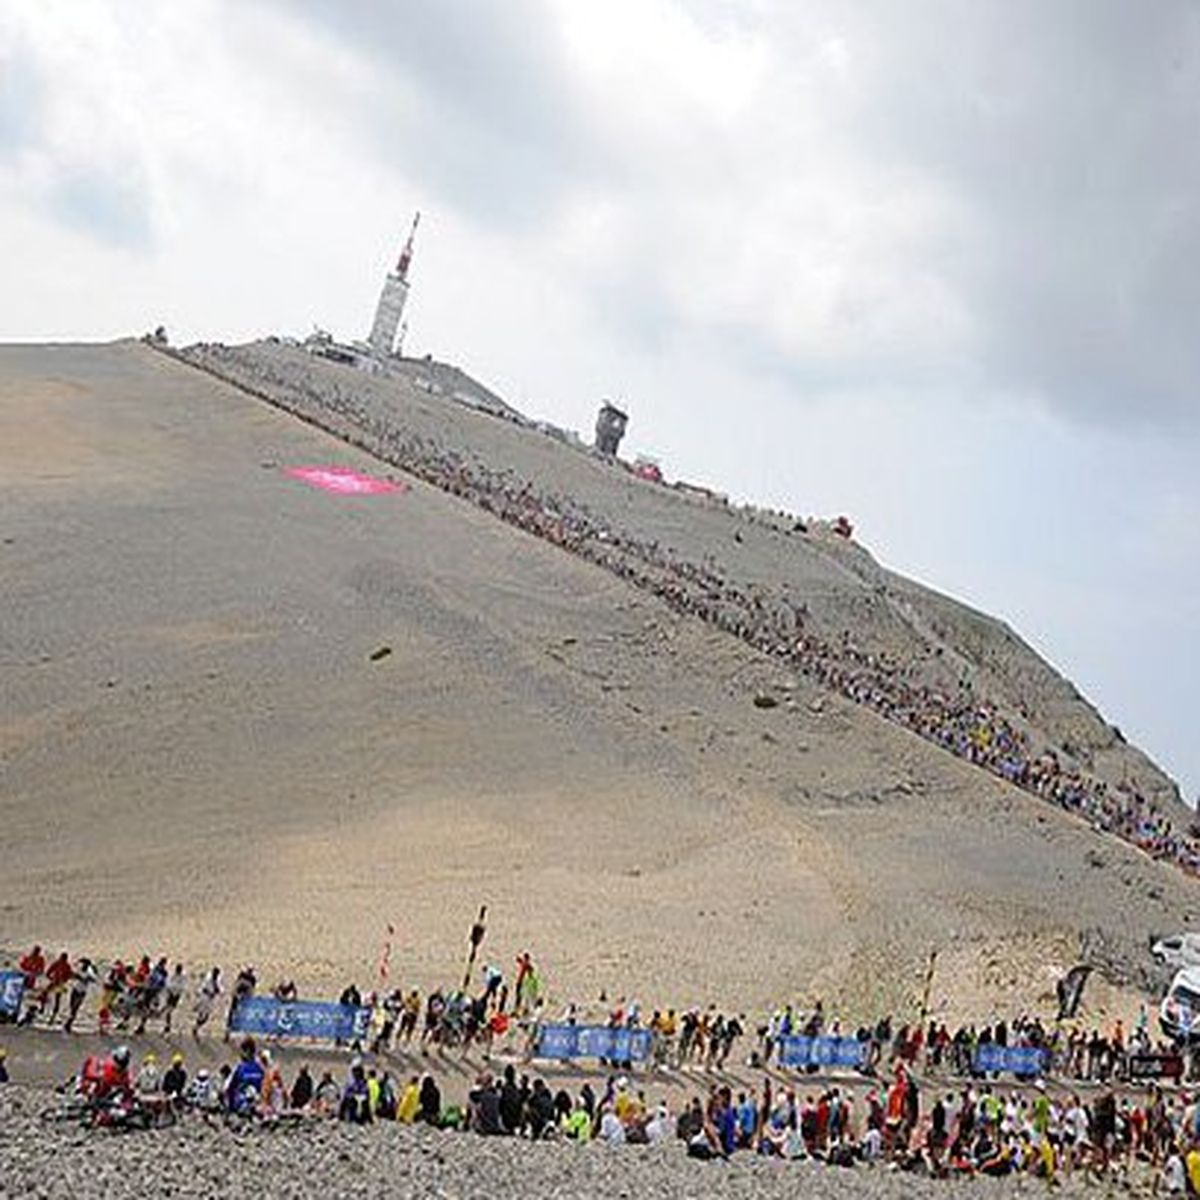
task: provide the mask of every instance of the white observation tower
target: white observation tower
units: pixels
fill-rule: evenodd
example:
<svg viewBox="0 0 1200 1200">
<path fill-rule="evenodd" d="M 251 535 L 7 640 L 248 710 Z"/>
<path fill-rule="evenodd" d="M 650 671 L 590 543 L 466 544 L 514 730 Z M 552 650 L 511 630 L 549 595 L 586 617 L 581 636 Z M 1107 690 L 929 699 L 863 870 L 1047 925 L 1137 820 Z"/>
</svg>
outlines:
<svg viewBox="0 0 1200 1200">
<path fill-rule="evenodd" d="M 408 271 L 412 260 L 414 239 L 420 216 L 419 211 L 415 216 L 408 238 L 400 254 L 395 270 L 388 273 L 381 292 L 368 341 L 373 353 L 379 357 L 388 357 L 392 355 L 409 288 Z"/>
</svg>

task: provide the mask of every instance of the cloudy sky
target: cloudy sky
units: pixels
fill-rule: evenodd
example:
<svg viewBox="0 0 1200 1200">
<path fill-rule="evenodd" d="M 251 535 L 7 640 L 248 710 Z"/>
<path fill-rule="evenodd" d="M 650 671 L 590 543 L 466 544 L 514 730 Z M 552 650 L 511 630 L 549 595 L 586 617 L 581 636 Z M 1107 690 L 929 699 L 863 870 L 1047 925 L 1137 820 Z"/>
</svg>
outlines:
<svg viewBox="0 0 1200 1200">
<path fill-rule="evenodd" d="M 0 1 L 0 339 L 109 338 L 165 323 L 174 340 L 237 339 L 322 325 L 345 337 L 365 336 L 381 280 L 416 208 L 424 213 L 413 274 L 408 350 L 456 360 L 527 411 L 587 431 L 600 396 L 620 398 L 633 414 L 628 446 L 657 454 L 667 471 L 807 514 L 849 513 L 864 543 L 885 562 L 1007 618 L 1180 780 L 1190 800 L 1200 787 L 1200 750 L 1191 704 L 1200 646 L 1200 336 L 1200 6 L 1189 0 L 778 0 L 375 0 Z"/>
</svg>

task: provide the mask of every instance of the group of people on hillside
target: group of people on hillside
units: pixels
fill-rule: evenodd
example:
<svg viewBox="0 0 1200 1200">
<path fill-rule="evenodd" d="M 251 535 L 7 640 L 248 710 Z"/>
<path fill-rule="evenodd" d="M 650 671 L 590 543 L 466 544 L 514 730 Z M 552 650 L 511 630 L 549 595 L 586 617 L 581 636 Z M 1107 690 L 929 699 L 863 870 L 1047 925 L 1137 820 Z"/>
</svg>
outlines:
<svg viewBox="0 0 1200 1200">
<path fill-rule="evenodd" d="M 1164 1073 L 1181 1077 L 1187 1065 L 1173 1043 L 1152 1039 L 1146 1005 L 1129 1032 L 1119 1019 L 1105 1028 L 1053 1023 L 1026 1016 L 985 1025 L 963 1024 L 954 1029 L 939 1021 L 899 1023 L 886 1016 L 872 1023 L 850 1026 L 827 1012 L 820 998 L 806 1010 L 790 1003 L 779 1005 L 754 1025 L 742 1013 L 723 1013 L 714 1005 L 655 1009 L 648 1014 L 637 1001 L 621 997 L 587 1013 L 572 1002 L 553 1018 L 545 1004 L 540 975 L 528 953 L 518 955 L 512 989 L 495 963 L 483 965 L 476 990 L 402 987 L 363 994 L 351 983 L 339 995 L 341 1004 L 367 1013 L 357 1047 L 376 1055 L 415 1050 L 506 1052 L 529 1061 L 538 1057 L 544 1027 L 595 1024 L 646 1035 L 645 1065 L 656 1069 L 721 1071 L 734 1062 L 766 1067 L 783 1064 L 782 1053 L 790 1038 L 829 1038 L 857 1042 L 855 1064 L 869 1074 L 892 1060 L 924 1073 L 979 1077 L 978 1054 L 987 1047 L 1028 1048 L 1039 1052 L 1040 1073 L 1063 1079 L 1098 1082 L 1127 1078 L 1132 1057 L 1159 1055 Z M 220 967 L 206 969 L 193 986 L 183 964 L 144 954 L 99 970 L 94 959 L 62 951 L 50 961 L 37 944 L 17 962 L 26 986 L 19 1024 L 43 1023 L 73 1032 L 89 991 L 96 990 L 96 1027 L 100 1033 L 145 1033 L 150 1021 L 170 1035 L 186 996 L 190 1001 L 192 1035 L 201 1037 L 219 1003 L 224 1006 L 223 1033 L 227 1040 L 235 1030 L 238 1004 L 259 993 L 255 968 L 242 967 L 227 995 Z M 269 992 L 281 1005 L 298 999 L 295 982 L 284 979 Z M 612 1060 L 612 1066 L 629 1068 L 632 1062 Z"/>
<path fill-rule="evenodd" d="M 329 1117 L 360 1124 L 375 1120 L 424 1121 L 437 1125 L 442 1123 L 441 1093 L 431 1075 L 415 1077 L 398 1093 L 389 1073 L 365 1066 L 360 1056 L 353 1057 L 347 1077 L 339 1083 L 328 1069 L 315 1081 L 307 1065 L 302 1065 L 288 1086 L 272 1051 L 248 1036 L 241 1040 L 236 1062 L 224 1064 L 214 1073 L 204 1066 L 189 1076 L 183 1051 L 174 1051 L 168 1069 L 160 1071 L 155 1053 L 147 1052 L 139 1068 L 134 1066 L 129 1046 L 118 1046 L 108 1055 L 89 1055 L 71 1081 L 72 1094 L 98 1106 L 117 1100 L 131 1102 L 162 1098 L 179 1109 L 272 1121 L 287 1116 Z"/>
<path fill-rule="evenodd" d="M 1186 1092 L 1173 1097 L 1153 1086 L 1135 1100 L 1105 1086 L 1086 1104 L 1078 1094 L 1052 1095 L 1041 1080 L 1025 1088 L 1000 1089 L 985 1081 L 922 1097 L 922 1086 L 902 1061 L 892 1065 L 886 1082 L 856 1092 L 849 1087 L 831 1086 L 805 1093 L 764 1076 L 760 1087 L 737 1090 L 717 1082 L 675 1111 L 665 1096 L 653 1102 L 625 1076 L 609 1076 L 599 1095 L 587 1081 L 574 1094 L 507 1066 L 501 1076 L 478 1075 L 463 1104 L 445 1103 L 433 1074 L 413 1075 L 402 1085 L 355 1053 L 340 1081 L 327 1069 L 317 1081 L 305 1064 L 288 1083 L 271 1052 L 247 1036 L 239 1045 L 237 1059 L 213 1073 L 203 1067 L 190 1077 L 181 1051 L 162 1074 L 152 1053 L 135 1069 L 127 1046 L 86 1060 L 72 1083 L 75 1094 L 99 1106 L 113 1101 L 169 1103 L 179 1111 L 265 1122 L 327 1118 L 362 1126 L 393 1121 L 478 1134 L 607 1145 L 683 1143 L 690 1157 L 712 1160 L 754 1154 L 790 1162 L 810 1162 L 845 1168 L 885 1164 L 938 1177 L 1029 1174 L 1050 1181 L 1083 1169 L 1101 1175 L 1146 1164 L 1169 1194 L 1200 1193 L 1200 1103 Z"/>
<path fill-rule="evenodd" d="M 220 966 L 211 966 L 193 987 L 183 963 L 145 955 L 127 961 L 117 958 L 103 971 L 87 956 L 72 957 L 65 949 L 49 962 L 41 945 L 36 944 L 16 961 L 23 983 L 21 1006 L 16 1024 L 56 1026 L 62 1016 L 64 1032 L 73 1032 L 89 993 L 96 992 L 95 1022 L 100 1034 L 127 1031 L 142 1035 L 150 1021 L 161 1021 L 161 1033 L 171 1034 L 184 996 L 192 991 L 192 1034 L 198 1039 L 206 1030 L 227 989 Z M 415 1044 L 420 1048 L 492 1048 L 496 1038 L 507 1037 L 516 1022 L 535 1024 L 526 1019 L 543 1008 L 542 976 L 528 951 L 517 955 L 511 989 L 499 965 L 483 964 L 478 992 L 472 995 L 464 988 L 433 989 L 425 996 L 415 987 L 363 992 L 352 982 L 338 996 L 342 1006 L 370 1011 L 366 1042 L 375 1054 Z M 251 964 L 240 968 L 228 993 L 223 1034 L 230 1036 L 239 1004 L 260 993 L 256 969 Z M 283 978 L 268 993 L 285 1005 L 299 999 L 295 981 Z"/>
<path fill-rule="evenodd" d="M 1079 1170 L 1128 1172 L 1137 1161 L 1160 1173 L 1161 1184 L 1169 1193 L 1200 1192 L 1200 1104 L 1186 1092 L 1171 1098 L 1155 1085 L 1137 1100 L 1119 1098 L 1106 1086 L 1087 1104 L 1077 1094 L 1053 1096 L 1041 1080 L 1026 1088 L 1001 1089 L 985 1082 L 923 1099 L 919 1082 L 903 1063 L 897 1062 L 885 1085 L 872 1086 L 858 1099 L 851 1088 L 834 1086 L 802 1096 L 793 1086 L 778 1087 L 766 1076 L 760 1089 L 737 1090 L 716 1083 L 674 1113 L 665 1098 L 652 1104 L 624 1078 L 610 1078 L 601 1097 L 586 1082 L 574 1097 L 564 1088 L 552 1094 L 541 1079 L 517 1078 L 511 1066 L 500 1081 L 484 1074 L 469 1095 L 464 1127 L 481 1134 L 560 1138 L 613 1145 L 683 1141 L 691 1157 L 725 1160 L 742 1153 L 845 1167 L 883 1163 L 936 1176 L 1031 1174 L 1050 1181 Z"/>
<path fill-rule="evenodd" d="M 162 1019 L 162 1032 L 169 1035 L 188 984 L 183 964 L 177 961 L 172 969 L 164 955 L 153 962 L 148 954 L 133 962 L 115 961 L 102 971 L 91 958 L 82 955 L 73 960 L 65 949 L 48 962 L 42 947 L 36 943 L 16 964 L 23 977 L 22 1008 L 16 1019 L 19 1025 L 31 1025 L 40 1020 L 54 1026 L 62 1014 L 64 1031 L 72 1033 L 90 993 L 97 992 L 96 1023 L 102 1035 L 132 1027 L 137 1035 L 143 1034 L 151 1017 Z M 197 1012 L 202 1008 L 207 981 L 197 993 Z M 219 970 L 213 967 L 213 978 L 219 978 Z"/>
<path fill-rule="evenodd" d="M 985 1047 L 1026 1048 L 1043 1052 L 1043 1073 L 1062 1079 L 1101 1082 L 1127 1077 L 1130 1057 L 1152 1055 L 1177 1061 L 1180 1077 L 1186 1064 L 1174 1042 L 1151 1038 L 1149 1012 L 1143 1003 L 1131 1032 L 1118 1017 L 1105 1028 L 1094 1026 L 1088 1030 L 1077 1023 L 1048 1025 L 1029 1015 L 982 1025 L 962 1024 L 952 1031 L 945 1022 L 897 1024 L 888 1015 L 871 1025 L 861 1025 L 848 1033 L 864 1046 L 862 1059 L 864 1068 L 871 1072 L 890 1059 L 929 1073 L 945 1073 L 962 1077 L 981 1074 L 977 1064 L 977 1053 Z M 757 1030 L 758 1038 L 755 1060 L 765 1064 L 776 1060 L 781 1039 L 796 1033 L 807 1037 L 846 1036 L 838 1019 L 827 1020 L 820 999 L 810 1012 L 802 1012 L 787 1004 L 775 1009 Z"/>
<path fill-rule="evenodd" d="M 1066 762 L 1061 748 L 1034 746 L 1027 731 L 1027 713 L 1005 714 L 999 706 L 978 695 L 966 674 L 955 678 L 936 646 L 911 663 L 860 646 L 847 630 L 832 637 L 817 633 L 807 607 L 783 590 L 737 583 L 712 560 L 698 561 L 592 514 L 585 505 L 435 443 L 399 425 L 391 408 L 374 402 L 368 384 L 351 387 L 280 357 L 263 357 L 250 350 L 203 344 L 186 351 L 187 360 L 326 429 L 442 489 L 466 499 L 511 524 L 581 556 L 661 598 L 677 611 L 698 616 L 851 700 L 868 707 L 959 756 L 1118 835 L 1156 857 L 1171 860 L 1192 874 L 1200 873 L 1200 839 L 1175 827 L 1168 816 L 1130 782 L 1114 787 L 1085 773 L 1085 752 Z"/>
</svg>

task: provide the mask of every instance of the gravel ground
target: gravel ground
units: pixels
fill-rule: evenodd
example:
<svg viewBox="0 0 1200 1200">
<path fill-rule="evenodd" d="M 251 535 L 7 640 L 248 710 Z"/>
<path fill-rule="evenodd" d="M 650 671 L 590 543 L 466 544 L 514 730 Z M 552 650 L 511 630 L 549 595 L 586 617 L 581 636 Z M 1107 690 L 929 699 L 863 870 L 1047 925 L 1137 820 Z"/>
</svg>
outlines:
<svg viewBox="0 0 1200 1200">
<path fill-rule="evenodd" d="M 571 1200 L 577 1197 L 852 1197 L 946 1196 L 979 1197 L 1044 1194 L 1046 1185 L 1032 1179 L 938 1181 L 871 1168 L 838 1169 L 809 1164 L 781 1164 L 746 1155 L 729 1164 L 689 1161 L 680 1145 L 610 1148 L 601 1145 L 535 1144 L 386 1124 L 360 1130 L 324 1121 L 301 1127 L 233 1132 L 192 1117 L 170 1130 L 120 1135 L 47 1124 L 37 1116 L 50 1094 L 33 1089 L 9 1088 L 0 1097 L 0 1194 L 7 1196 L 206 1197 L 222 1195 L 358 1197 L 373 1191 L 393 1196 L 457 1198 L 513 1195 Z M 1060 1195 L 1148 1194 L 1148 1181 L 1102 1186 L 1075 1179 L 1060 1190 Z"/>
</svg>

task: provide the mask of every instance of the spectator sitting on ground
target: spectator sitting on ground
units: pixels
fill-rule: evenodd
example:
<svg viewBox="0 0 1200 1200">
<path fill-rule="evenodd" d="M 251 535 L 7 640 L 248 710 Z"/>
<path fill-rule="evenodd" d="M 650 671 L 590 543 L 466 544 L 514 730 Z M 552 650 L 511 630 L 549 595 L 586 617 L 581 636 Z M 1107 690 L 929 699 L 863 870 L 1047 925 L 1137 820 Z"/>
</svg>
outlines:
<svg viewBox="0 0 1200 1200">
<path fill-rule="evenodd" d="M 338 1116 L 340 1120 L 362 1125 L 370 1123 L 372 1119 L 369 1094 L 365 1070 L 361 1061 L 355 1060 L 351 1068 L 349 1079 L 343 1092 L 338 1110 Z"/>
</svg>

